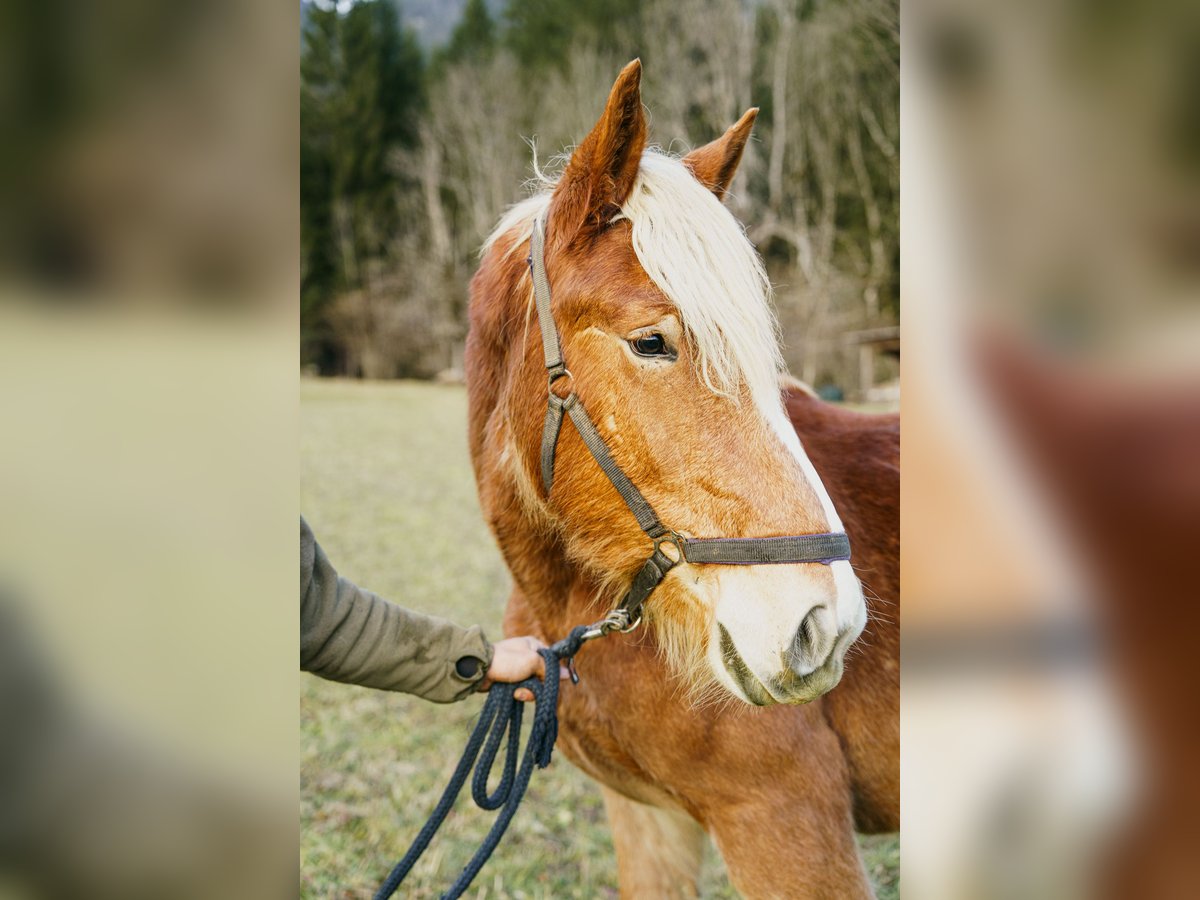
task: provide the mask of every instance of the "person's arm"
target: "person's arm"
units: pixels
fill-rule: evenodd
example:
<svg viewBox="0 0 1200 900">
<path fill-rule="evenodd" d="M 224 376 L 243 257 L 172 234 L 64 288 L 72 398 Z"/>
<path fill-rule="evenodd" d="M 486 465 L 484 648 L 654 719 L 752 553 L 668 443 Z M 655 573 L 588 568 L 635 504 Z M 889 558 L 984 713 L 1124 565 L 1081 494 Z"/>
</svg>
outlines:
<svg viewBox="0 0 1200 900">
<path fill-rule="evenodd" d="M 476 625 L 465 629 L 445 620 L 407 610 L 357 586 L 339 576 L 318 544 L 305 520 L 301 517 L 300 589 L 301 613 L 300 668 L 331 680 L 381 689 L 411 693 L 435 702 L 460 701 L 478 688 L 492 663 L 494 649 Z"/>
</svg>

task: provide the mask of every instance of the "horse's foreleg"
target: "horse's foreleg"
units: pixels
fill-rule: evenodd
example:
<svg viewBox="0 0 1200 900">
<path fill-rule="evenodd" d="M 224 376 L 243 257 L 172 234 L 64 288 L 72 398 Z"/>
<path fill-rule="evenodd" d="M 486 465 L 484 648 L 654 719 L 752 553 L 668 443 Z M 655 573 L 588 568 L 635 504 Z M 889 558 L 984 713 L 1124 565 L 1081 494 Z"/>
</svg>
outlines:
<svg viewBox="0 0 1200 900">
<path fill-rule="evenodd" d="M 725 861 L 732 884 L 746 900 L 866 900 L 874 896 L 857 850 L 848 804 L 836 813 L 828 809 L 814 809 L 819 805 L 806 798 L 792 801 L 784 807 L 746 805 L 730 810 L 710 822 L 712 836 Z"/>
<path fill-rule="evenodd" d="M 706 836 L 701 826 L 684 812 L 654 807 L 631 800 L 603 786 L 602 792 L 617 854 L 621 898 L 682 898 L 697 897 L 699 871 L 702 861 Z"/>
</svg>

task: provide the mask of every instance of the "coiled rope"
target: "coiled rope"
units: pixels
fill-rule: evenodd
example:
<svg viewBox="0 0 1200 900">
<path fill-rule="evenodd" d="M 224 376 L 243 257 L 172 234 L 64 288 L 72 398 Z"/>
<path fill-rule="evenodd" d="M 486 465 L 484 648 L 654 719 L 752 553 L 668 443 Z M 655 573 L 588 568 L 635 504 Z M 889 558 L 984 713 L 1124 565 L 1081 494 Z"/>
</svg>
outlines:
<svg viewBox="0 0 1200 900">
<path fill-rule="evenodd" d="M 472 798 L 481 809 L 501 810 L 484 841 L 454 882 L 442 896 L 443 900 L 455 900 L 466 890 L 496 848 L 525 794 L 534 766 L 545 768 L 550 762 L 558 730 L 557 705 L 559 686 L 559 662 L 573 658 L 583 644 L 589 627 L 579 625 L 564 639 L 540 651 L 545 663 L 544 679 L 530 678 L 518 684 L 494 683 L 490 689 L 480 717 L 468 741 L 461 759 L 437 806 L 405 855 L 394 867 L 375 895 L 375 900 L 386 900 L 391 897 L 427 848 L 454 804 L 473 767 Z M 518 688 L 530 689 L 535 698 L 532 729 L 518 771 L 517 763 L 524 704 L 513 697 Z M 487 785 L 498 751 L 508 733 L 502 776 L 494 792 L 488 794 Z"/>
</svg>

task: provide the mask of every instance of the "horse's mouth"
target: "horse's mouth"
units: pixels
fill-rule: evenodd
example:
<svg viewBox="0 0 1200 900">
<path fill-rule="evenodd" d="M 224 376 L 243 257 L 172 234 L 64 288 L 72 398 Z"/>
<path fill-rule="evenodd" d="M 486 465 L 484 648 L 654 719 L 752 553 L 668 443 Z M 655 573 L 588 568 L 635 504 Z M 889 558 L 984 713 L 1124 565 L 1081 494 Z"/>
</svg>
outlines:
<svg viewBox="0 0 1200 900">
<path fill-rule="evenodd" d="M 750 670 L 738 652 L 726 628 L 719 624 L 721 658 L 726 671 L 746 700 L 755 706 L 769 706 L 777 702 L 763 684 Z"/>
<path fill-rule="evenodd" d="M 750 704 L 762 707 L 780 704 L 794 705 L 807 703 L 827 693 L 840 681 L 842 670 L 840 655 L 833 655 L 816 670 L 807 675 L 800 676 L 790 671 L 765 683 L 753 673 L 738 652 L 734 643 L 726 628 L 718 623 L 721 657 L 724 669 L 736 687 L 739 694 Z"/>
</svg>

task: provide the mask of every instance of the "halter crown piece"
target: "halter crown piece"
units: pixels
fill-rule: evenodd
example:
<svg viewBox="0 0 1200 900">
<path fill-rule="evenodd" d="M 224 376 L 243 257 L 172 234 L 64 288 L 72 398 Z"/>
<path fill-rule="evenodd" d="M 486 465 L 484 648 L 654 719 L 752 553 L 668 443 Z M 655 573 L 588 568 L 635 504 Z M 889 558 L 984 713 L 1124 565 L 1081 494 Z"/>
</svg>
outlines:
<svg viewBox="0 0 1200 900">
<path fill-rule="evenodd" d="M 620 468 L 571 385 L 571 391 L 562 397 L 553 391 L 554 383 L 571 375 L 564 362 L 559 337 L 551 307 L 551 294 L 544 261 L 545 224 L 539 215 L 533 225 L 529 262 L 548 378 L 548 400 L 541 445 L 541 467 L 544 490 L 549 494 L 553 483 L 556 449 L 565 413 L 569 416 L 586 447 L 627 505 L 643 531 L 654 542 L 654 549 L 619 604 L 583 635 L 585 640 L 613 632 L 630 630 L 640 623 L 642 606 L 671 569 L 682 562 L 693 564 L 749 565 L 766 564 L 830 563 L 850 559 L 850 544 L 845 532 L 833 532 L 762 538 L 686 538 L 663 525 L 649 502 Z M 662 550 L 667 543 L 676 549 L 677 559 Z"/>
</svg>

